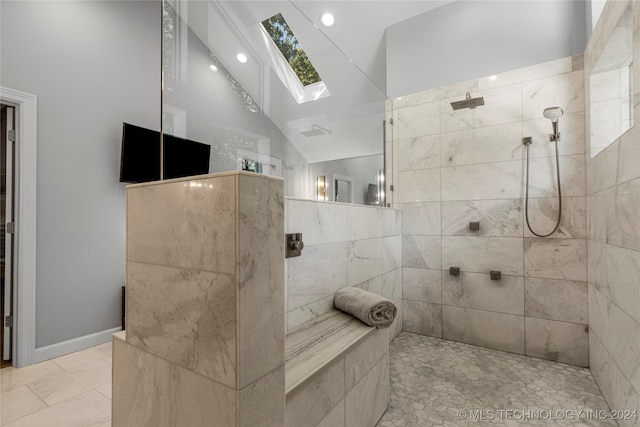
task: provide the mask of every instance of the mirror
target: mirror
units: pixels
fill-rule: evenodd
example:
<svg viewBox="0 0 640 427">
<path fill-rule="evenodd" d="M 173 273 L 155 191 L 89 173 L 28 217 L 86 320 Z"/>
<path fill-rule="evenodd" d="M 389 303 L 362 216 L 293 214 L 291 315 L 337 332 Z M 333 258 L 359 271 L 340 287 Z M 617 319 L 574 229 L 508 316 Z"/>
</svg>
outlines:
<svg viewBox="0 0 640 427">
<path fill-rule="evenodd" d="M 227 1 L 163 0 L 163 54 L 162 129 L 165 134 L 210 145 L 209 173 L 240 170 L 283 177 L 285 181 L 285 195 L 291 197 L 352 203 L 372 204 L 370 186 L 377 187 L 373 193 L 381 205 L 378 189 L 379 169 L 384 174 L 384 132 L 383 125 L 386 96 L 371 78 L 364 72 L 318 28 L 316 14 L 310 4 L 279 1 Z M 333 178 L 340 175 L 352 178 L 346 184 Z M 278 32 L 296 36 L 292 38 L 272 36 Z M 321 195 L 317 179 L 325 176 Z M 315 68 L 312 78 L 303 73 L 311 67 Z"/>
<path fill-rule="evenodd" d="M 591 159 L 633 126 L 634 113 L 633 92 L 633 17 L 631 3 L 618 23 L 616 28 L 596 62 L 589 77 L 590 97 L 590 134 L 591 148 L 590 153 Z"/>
</svg>

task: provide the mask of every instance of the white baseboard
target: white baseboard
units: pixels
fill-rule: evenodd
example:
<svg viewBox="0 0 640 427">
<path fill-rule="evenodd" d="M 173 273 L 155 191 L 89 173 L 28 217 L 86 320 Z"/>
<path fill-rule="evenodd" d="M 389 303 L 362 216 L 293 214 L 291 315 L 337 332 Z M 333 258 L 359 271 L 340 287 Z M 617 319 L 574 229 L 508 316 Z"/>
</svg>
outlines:
<svg viewBox="0 0 640 427">
<path fill-rule="evenodd" d="M 118 332 L 122 329 L 119 327 L 103 331 L 47 346 L 35 349 L 33 360 L 33 363 L 38 363 L 44 361 L 70 353 L 78 351 L 102 344 L 112 341 L 112 334 Z"/>
</svg>

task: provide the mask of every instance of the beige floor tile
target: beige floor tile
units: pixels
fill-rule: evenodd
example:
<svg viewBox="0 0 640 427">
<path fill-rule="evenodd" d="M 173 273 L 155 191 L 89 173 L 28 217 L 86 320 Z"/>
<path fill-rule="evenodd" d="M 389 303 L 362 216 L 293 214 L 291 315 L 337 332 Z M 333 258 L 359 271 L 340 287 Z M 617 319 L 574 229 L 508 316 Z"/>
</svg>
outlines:
<svg viewBox="0 0 640 427">
<path fill-rule="evenodd" d="M 112 383 L 110 382 L 108 383 L 96 388 L 96 390 L 108 398 L 111 399 L 112 393 Z"/>
<path fill-rule="evenodd" d="M 0 369 L 0 376 L 1 392 L 4 392 L 14 388 L 22 386 L 42 379 L 58 373 L 63 372 L 63 369 L 51 361 L 47 361 L 22 368 L 9 367 Z"/>
<path fill-rule="evenodd" d="M 20 386 L 7 391 L 0 394 L 0 425 L 4 425 L 42 409 L 47 408 L 47 405 L 25 386 Z"/>
<path fill-rule="evenodd" d="M 40 397 L 43 401 L 49 405 L 53 405 L 80 394 L 110 382 L 112 366 L 101 360 L 84 365 L 69 371 L 63 371 L 57 374 L 49 376 L 38 381 L 28 384 L 29 388 Z"/>
<path fill-rule="evenodd" d="M 107 343 L 69 354 L 53 359 L 52 362 L 64 369 L 68 371 L 93 362 L 106 358 L 110 358 L 111 354 L 111 342 Z"/>
<path fill-rule="evenodd" d="M 91 390 L 83 394 L 76 396 L 58 404 L 32 414 L 10 423 L 5 426 L 7 427 L 96 427 L 104 425 L 110 420 L 111 412 L 111 401 L 95 390 Z"/>
</svg>

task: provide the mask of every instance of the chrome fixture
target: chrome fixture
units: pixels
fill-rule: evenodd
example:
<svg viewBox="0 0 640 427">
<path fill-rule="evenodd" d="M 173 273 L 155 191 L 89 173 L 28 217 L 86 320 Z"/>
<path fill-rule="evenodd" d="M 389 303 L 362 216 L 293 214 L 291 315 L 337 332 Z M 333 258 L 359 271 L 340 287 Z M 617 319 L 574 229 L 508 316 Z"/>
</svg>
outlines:
<svg viewBox="0 0 640 427">
<path fill-rule="evenodd" d="M 553 134 L 550 135 L 550 140 L 555 141 L 561 137 L 558 131 L 558 119 L 563 116 L 563 109 L 560 107 L 548 107 L 543 112 L 544 117 L 552 121 L 553 130 Z"/>
<path fill-rule="evenodd" d="M 467 91 L 465 100 L 452 102 L 451 103 L 453 110 L 457 110 L 466 108 L 473 109 L 479 106 L 485 105 L 483 97 L 471 98 L 471 93 Z"/>
<path fill-rule="evenodd" d="M 301 255 L 302 249 L 304 248 L 304 244 L 302 240 L 302 233 L 289 233 L 285 235 L 285 258 L 297 257 Z"/>
<path fill-rule="evenodd" d="M 543 113 L 544 117 L 551 120 L 553 129 L 553 133 L 550 136 L 550 141 L 555 142 L 556 173 L 558 190 L 558 212 L 556 225 L 550 233 L 546 234 L 540 234 L 534 231 L 530 225 L 528 208 L 529 200 L 529 179 L 530 161 L 529 148 L 532 142 L 532 137 L 527 137 L 523 138 L 523 143 L 526 148 L 526 180 L 525 203 L 525 217 L 527 226 L 533 235 L 540 237 L 548 237 L 558 230 L 561 220 L 562 208 L 561 187 L 559 161 L 558 146 L 558 142 L 560 139 L 560 134 L 558 131 L 558 120 L 563 114 L 563 109 L 560 107 L 552 107 L 544 109 Z"/>
</svg>

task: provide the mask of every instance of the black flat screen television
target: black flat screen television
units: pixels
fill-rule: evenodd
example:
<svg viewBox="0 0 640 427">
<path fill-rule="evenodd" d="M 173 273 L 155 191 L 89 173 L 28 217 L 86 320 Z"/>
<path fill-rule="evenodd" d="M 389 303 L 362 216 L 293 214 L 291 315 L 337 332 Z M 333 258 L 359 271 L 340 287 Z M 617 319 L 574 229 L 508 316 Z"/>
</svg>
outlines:
<svg viewBox="0 0 640 427">
<path fill-rule="evenodd" d="M 164 170 L 164 179 L 168 179 L 205 174 L 209 173 L 210 155 L 211 146 L 209 145 L 165 134 L 163 135 L 164 145 L 164 154 L 163 158 Z"/>
<path fill-rule="evenodd" d="M 137 183 L 160 180 L 160 133 L 155 131 L 123 122 L 120 173 L 120 182 Z M 209 173 L 210 145 L 169 135 L 164 135 L 164 153 L 163 160 L 164 178 L 168 179 L 205 174 Z"/>
<path fill-rule="evenodd" d="M 152 130 L 126 123 L 123 123 L 122 132 L 122 141 L 120 171 L 120 182 L 136 183 L 160 180 L 160 133 Z"/>
</svg>

